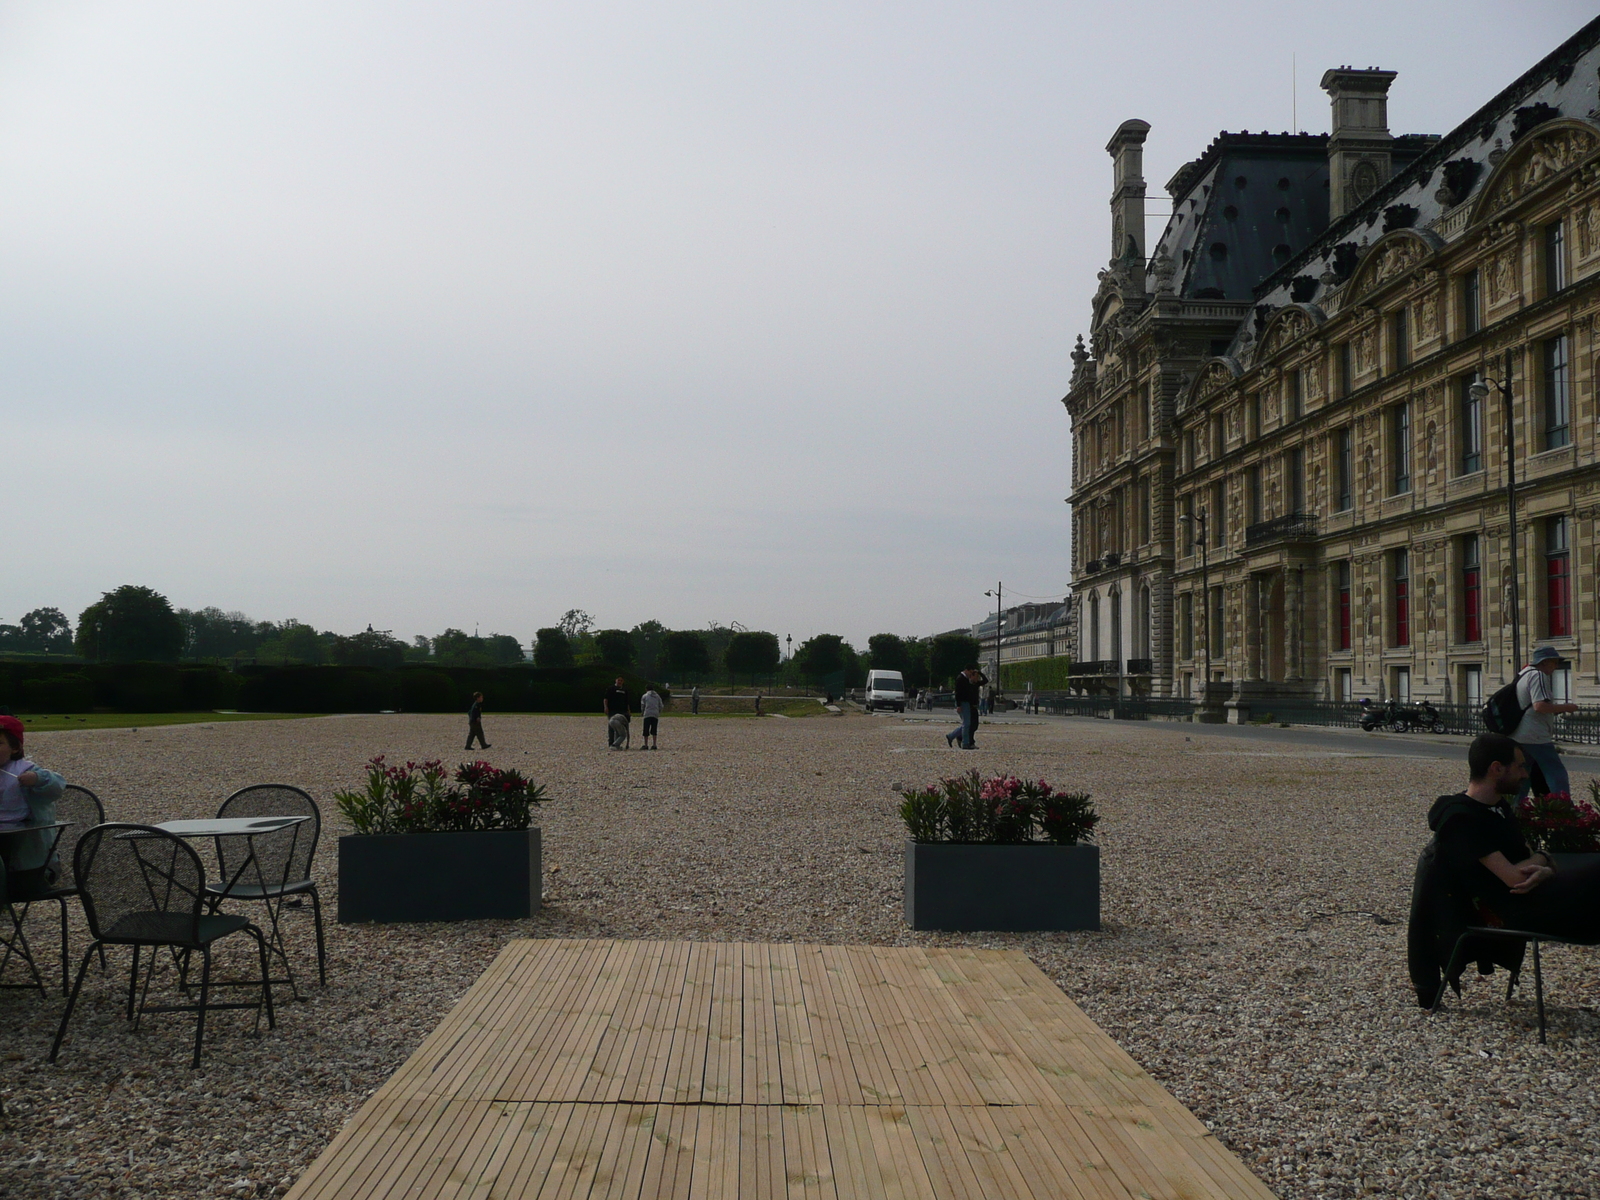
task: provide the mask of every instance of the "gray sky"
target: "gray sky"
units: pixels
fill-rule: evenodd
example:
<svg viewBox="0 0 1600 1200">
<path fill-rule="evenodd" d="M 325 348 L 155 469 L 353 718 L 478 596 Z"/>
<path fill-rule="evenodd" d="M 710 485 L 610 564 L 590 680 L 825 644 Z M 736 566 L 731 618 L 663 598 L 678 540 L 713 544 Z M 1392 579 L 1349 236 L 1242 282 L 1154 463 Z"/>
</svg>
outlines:
<svg viewBox="0 0 1600 1200">
<path fill-rule="evenodd" d="M 1399 70 L 1389 106 L 1393 131 L 1444 133 L 1592 16 L 1590 3 L 1099 4 L 451 3 L 84 4 L 0 2 L 0 397 L 14 529 L 0 620 L 49 604 L 71 616 L 120 583 L 153 585 L 181 607 L 218 606 L 345 631 L 371 624 L 408 636 L 453 626 L 530 635 L 576 605 L 610 628 L 654 617 L 678 628 L 733 621 L 783 634 L 931 632 L 978 619 L 996 578 L 1018 599 L 1060 597 L 1068 582 L 1068 354 L 1108 251 L 1109 135 L 1125 117 L 1145 118 L 1153 231 L 1170 174 L 1221 130 L 1288 130 L 1297 58 L 1299 128 L 1327 130 L 1321 70 L 1342 63 Z"/>
</svg>

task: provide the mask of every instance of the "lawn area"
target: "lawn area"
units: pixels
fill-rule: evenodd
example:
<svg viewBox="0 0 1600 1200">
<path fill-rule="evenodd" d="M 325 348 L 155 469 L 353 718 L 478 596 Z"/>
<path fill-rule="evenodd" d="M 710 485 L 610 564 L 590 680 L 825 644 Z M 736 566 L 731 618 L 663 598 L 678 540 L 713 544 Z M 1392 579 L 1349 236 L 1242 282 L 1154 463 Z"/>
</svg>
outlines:
<svg viewBox="0 0 1600 1200">
<path fill-rule="evenodd" d="M 222 722 L 304 719 L 320 714 L 212 712 L 171 712 L 167 713 L 107 713 L 44 715 L 18 714 L 28 732 L 52 732 L 72 730 L 92 730 L 147 727 Z"/>
</svg>

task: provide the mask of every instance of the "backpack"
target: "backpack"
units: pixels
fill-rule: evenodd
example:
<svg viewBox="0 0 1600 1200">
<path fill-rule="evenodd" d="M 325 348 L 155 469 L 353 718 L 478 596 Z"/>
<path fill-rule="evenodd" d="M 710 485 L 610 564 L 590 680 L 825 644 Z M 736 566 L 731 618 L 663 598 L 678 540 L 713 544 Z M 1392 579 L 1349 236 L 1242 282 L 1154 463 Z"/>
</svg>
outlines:
<svg viewBox="0 0 1600 1200">
<path fill-rule="evenodd" d="M 1480 711 L 1485 728 L 1491 732 L 1509 735 L 1516 730 L 1528 708 L 1519 702 L 1516 690 L 1525 671 L 1518 673 L 1513 680 L 1496 691 Z"/>
</svg>

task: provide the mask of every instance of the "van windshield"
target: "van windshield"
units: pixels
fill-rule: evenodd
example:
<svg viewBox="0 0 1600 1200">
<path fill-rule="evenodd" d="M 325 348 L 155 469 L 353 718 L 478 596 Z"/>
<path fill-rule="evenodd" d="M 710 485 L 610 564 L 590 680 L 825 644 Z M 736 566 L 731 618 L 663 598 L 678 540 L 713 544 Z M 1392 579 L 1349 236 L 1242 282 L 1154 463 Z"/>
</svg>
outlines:
<svg viewBox="0 0 1600 1200">
<path fill-rule="evenodd" d="M 871 686 L 873 690 L 886 691 L 893 691 L 900 692 L 904 691 L 904 684 L 902 680 L 877 679 Z"/>
</svg>

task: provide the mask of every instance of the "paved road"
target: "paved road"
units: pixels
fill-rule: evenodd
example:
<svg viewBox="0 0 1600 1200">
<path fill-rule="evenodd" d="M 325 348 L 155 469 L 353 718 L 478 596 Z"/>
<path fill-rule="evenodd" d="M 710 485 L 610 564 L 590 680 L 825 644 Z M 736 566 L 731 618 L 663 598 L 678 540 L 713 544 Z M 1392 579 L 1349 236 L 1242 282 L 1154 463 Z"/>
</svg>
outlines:
<svg viewBox="0 0 1600 1200">
<path fill-rule="evenodd" d="M 1178 722 L 1149 722 L 1153 725 L 1181 729 L 1186 735 L 1239 739 L 1285 746 L 1309 747 L 1388 757 L 1428 757 L 1465 762 L 1466 748 L 1471 739 L 1462 735 L 1399 734 L 1333 727 L 1296 726 L 1286 729 L 1275 726 L 1201 724 Z M 1012 712 L 984 718 L 984 723 L 1021 724 L 1091 722 L 1100 718 Z M 1600 746 L 1562 746 L 1562 755 L 1572 768 L 1600 775 Z M 889 715 L 888 719 L 924 721 L 945 726 L 955 725 L 954 712 L 943 710 Z"/>
</svg>

